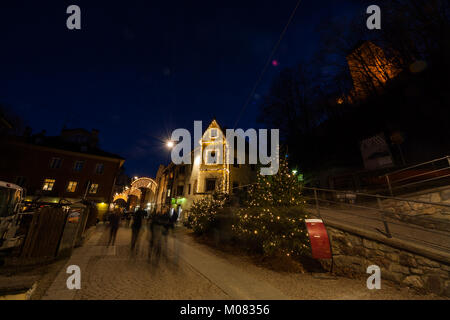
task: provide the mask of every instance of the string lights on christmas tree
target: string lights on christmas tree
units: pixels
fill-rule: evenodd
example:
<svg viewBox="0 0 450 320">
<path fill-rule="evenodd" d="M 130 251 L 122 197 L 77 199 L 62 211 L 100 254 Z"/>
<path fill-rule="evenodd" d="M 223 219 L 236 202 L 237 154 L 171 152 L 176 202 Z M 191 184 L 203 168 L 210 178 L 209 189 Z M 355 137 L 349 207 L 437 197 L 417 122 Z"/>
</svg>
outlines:
<svg viewBox="0 0 450 320">
<path fill-rule="evenodd" d="M 268 176 L 258 174 L 257 183 L 249 188 L 246 207 L 238 210 L 237 217 L 237 221 L 233 228 L 234 233 L 246 243 L 253 243 L 255 247 L 259 247 L 266 255 L 279 254 L 284 254 L 287 256 L 297 256 L 309 252 L 309 242 L 307 233 L 304 226 L 304 220 L 307 216 L 303 208 L 305 202 L 302 196 L 302 185 L 294 174 L 292 174 L 286 161 L 281 160 L 279 170 L 276 175 Z"/>
<path fill-rule="evenodd" d="M 252 250 L 268 255 L 283 255 L 292 257 L 309 254 L 309 241 L 303 220 L 307 217 L 303 207 L 305 202 L 302 196 L 302 184 L 294 174 L 289 169 L 287 162 L 282 160 L 277 175 L 267 176 L 258 174 L 257 182 L 248 189 L 245 204 L 237 211 L 232 228 L 233 234 L 238 241 Z M 221 192 L 222 188 L 218 186 L 217 191 L 210 196 L 195 201 L 191 207 L 190 224 L 196 234 L 207 233 L 218 226 L 218 214 L 225 205 L 228 194 Z"/>
<path fill-rule="evenodd" d="M 216 187 L 215 192 L 210 195 L 206 197 L 201 198 L 193 202 L 190 211 L 189 220 L 190 218 L 189 224 L 190 226 L 196 234 L 203 234 L 208 232 L 217 221 L 217 215 L 220 210 L 224 207 L 225 203 L 229 196 L 221 190 L 223 190 L 223 182 L 220 181 Z"/>
</svg>

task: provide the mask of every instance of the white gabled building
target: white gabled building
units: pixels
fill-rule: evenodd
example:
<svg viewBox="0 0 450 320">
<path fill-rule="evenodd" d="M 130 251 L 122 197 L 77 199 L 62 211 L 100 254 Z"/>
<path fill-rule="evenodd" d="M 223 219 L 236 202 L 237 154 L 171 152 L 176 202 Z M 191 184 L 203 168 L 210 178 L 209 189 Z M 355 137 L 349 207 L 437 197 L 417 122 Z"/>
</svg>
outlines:
<svg viewBox="0 0 450 320">
<path fill-rule="evenodd" d="M 225 132 L 218 123 L 217 120 L 213 119 L 203 134 L 200 143 L 201 152 L 192 151 L 191 164 L 186 164 L 176 165 L 172 163 L 167 166 L 160 165 L 156 178 L 158 186 L 156 207 L 159 212 L 166 210 L 168 206 L 174 206 L 181 205 L 183 210 L 188 210 L 194 201 L 212 193 L 217 190 L 230 194 L 235 193 L 238 189 L 245 188 L 256 180 L 256 165 L 244 164 L 238 164 L 235 158 L 233 164 L 226 160 L 229 158 L 229 150 L 226 139 Z M 245 162 L 248 163 L 248 156 Z"/>
</svg>

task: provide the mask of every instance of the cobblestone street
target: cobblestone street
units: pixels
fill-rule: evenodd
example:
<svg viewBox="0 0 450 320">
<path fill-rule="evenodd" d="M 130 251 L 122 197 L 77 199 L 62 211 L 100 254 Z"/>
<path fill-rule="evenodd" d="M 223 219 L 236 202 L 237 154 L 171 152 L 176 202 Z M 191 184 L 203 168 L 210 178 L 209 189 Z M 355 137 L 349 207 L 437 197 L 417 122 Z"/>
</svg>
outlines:
<svg viewBox="0 0 450 320">
<path fill-rule="evenodd" d="M 106 228 L 100 227 L 98 231 L 94 234 L 86 246 L 77 250 L 67 265 L 75 264 L 81 267 L 82 290 L 68 290 L 65 283 L 68 276 L 63 269 L 43 299 L 149 299 L 222 299 L 226 297 L 223 292 L 199 274 L 190 268 L 186 263 L 174 264 L 173 260 L 161 259 L 159 267 L 148 262 L 148 236 L 146 229 L 141 235 L 136 256 L 130 257 L 130 246 L 131 230 L 127 228 L 120 228 L 117 235 L 115 246 L 107 248 L 109 234 Z M 88 254 L 89 258 L 86 262 L 80 252 Z"/>
<path fill-rule="evenodd" d="M 336 277 L 324 277 L 307 273 L 303 274 L 273 271 L 256 265 L 244 257 L 230 255 L 197 243 L 187 235 L 185 229 L 179 228 L 174 237 L 170 236 L 167 245 L 167 258 L 162 256 L 159 265 L 155 265 L 155 258 L 150 263 L 148 256 L 149 233 L 145 229 L 141 234 L 137 252 L 133 257 L 130 253 L 131 232 L 129 228 L 121 227 L 118 232 L 115 246 L 107 247 L 109 232 L 104 226 L 99 226 L 84 246 L 76 249 L 67 263 L 59 272 L 43 295 L 41 299 L 73 299 L 77 300 L 118 299 L 427 299 L 436 297 L 418 295 L 406 288 L 399 288 L 383 283 L 381 290 L 367 290 L 365 279 L 361 280 Z M 66 268 L 70 265 L 78 265 L 81 270 L 81 290 L 69 290 L 66 286 L 67 275 Z"/>
</svg>

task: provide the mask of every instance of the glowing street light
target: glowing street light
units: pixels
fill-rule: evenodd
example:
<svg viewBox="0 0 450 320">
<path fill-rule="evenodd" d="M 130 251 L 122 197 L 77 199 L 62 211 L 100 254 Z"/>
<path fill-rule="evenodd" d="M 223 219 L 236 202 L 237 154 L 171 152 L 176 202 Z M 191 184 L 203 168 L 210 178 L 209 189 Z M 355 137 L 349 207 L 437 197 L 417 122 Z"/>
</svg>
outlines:
<svg viewBox="0 0 450 320">
<path fill-rule="evenodd" d="M 167 143 L 167 147 L 170 148 L 172 148 L 174 146 L 174 142 L 172 141 L 168 141 Z"/>
</svg>

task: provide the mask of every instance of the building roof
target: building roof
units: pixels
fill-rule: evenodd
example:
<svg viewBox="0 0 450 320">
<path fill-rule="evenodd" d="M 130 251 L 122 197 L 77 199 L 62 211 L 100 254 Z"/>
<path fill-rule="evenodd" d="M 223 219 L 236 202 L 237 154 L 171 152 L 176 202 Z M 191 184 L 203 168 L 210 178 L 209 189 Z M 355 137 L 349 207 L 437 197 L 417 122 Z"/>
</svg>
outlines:
<svg viewBox="0 0 450 320">
<path fill-rule="evenodd" d="M 42 134 L 38 134 L 28 137 L 8 137 L 8 140 L 12 140 L 19 143 L 23 143 L 32 145 L 37 146 L 44 147 L 66 151 L 89 155 L 99 156 L 109 158 L 121 160 L 125 160 L 124 158 L 116 154 L 111 153 L 103 150 L 97 147 L 93 147 L 88 144 L 79 144 L 64 140 L 59 136 L 46 136 Z"/>
</svg>

